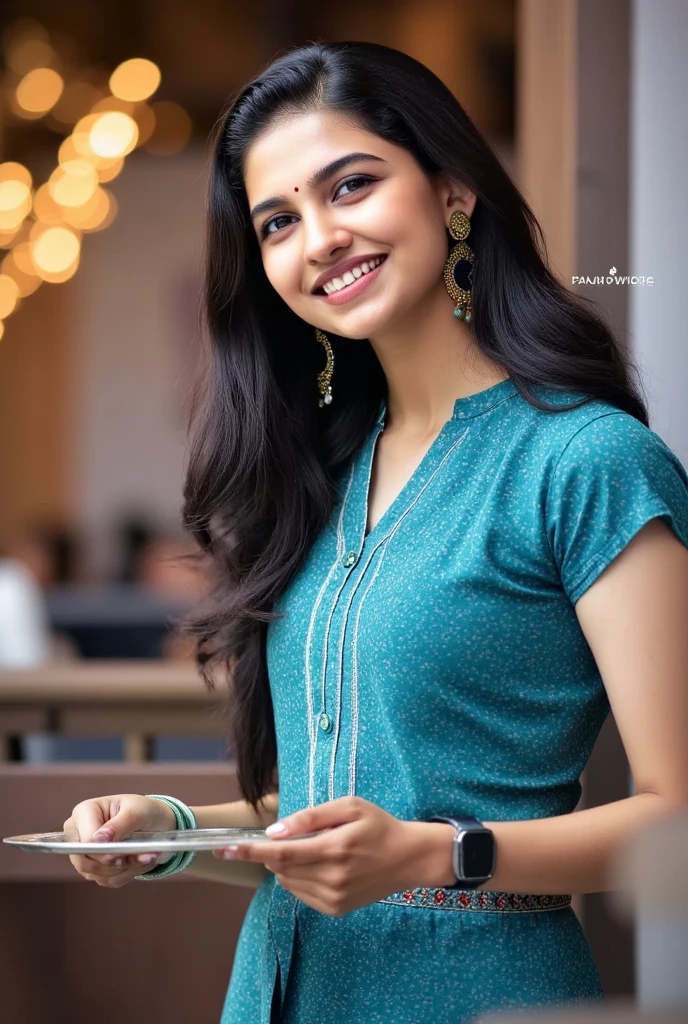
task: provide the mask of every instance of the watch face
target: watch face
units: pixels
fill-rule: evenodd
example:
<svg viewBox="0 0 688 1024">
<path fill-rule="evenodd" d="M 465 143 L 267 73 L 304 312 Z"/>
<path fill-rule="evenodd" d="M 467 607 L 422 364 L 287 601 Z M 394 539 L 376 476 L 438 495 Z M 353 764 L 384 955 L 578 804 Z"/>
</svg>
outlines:
<svg viewBox="0 0 688 1024">
<path fill-rule="evenodd" d="M 461 840 L 462 854 L 462 873 L 465 878 L 489 877 L 493 873 L 494 836 L 489 832 L 475 832 L 467 831 Z"/>
</svg>

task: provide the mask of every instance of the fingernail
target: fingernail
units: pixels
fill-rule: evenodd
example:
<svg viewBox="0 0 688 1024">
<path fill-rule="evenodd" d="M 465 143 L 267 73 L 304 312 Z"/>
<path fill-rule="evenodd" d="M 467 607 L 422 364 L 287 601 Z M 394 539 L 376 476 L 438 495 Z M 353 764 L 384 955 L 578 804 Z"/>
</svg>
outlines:
<svg viewBox="0 0 688 1024">
<path fill-rule="evenodd" d="M 236 859 L 238 856 L 238 846 L 230 846 L 229 848 L 222 850 L 221 855 L 223 859 L 228 860 Z"/>
<path fill-rule="evenodd" d="M 124 862 L 124 858 L 120 857 L 116 858 L 115 858 L 113 862 L 113 866 L 117 866 L 118 867 L 123 866 Z"/>
<path fill-rule="evenodd" d="M 276 822 L 266 828 L 266 835 L 272 835 L 279 834 L 287 831 L 287 826 L 280 822 Z"/>
<path fill-rule="evenodd" d="M 157 859 L 158 854 L 143 854 L 137 857 L 138 863 L 146 865 L 150 865 L 154 863 Z"/>
<path fill-rule="evenodd" d="M 93 840 L 97 842 L 104 841 L 109 841 L 113 838 L 115 833 L 113 828 L 106 827 L 98 830 L 93 836 Z"/>
</svg>

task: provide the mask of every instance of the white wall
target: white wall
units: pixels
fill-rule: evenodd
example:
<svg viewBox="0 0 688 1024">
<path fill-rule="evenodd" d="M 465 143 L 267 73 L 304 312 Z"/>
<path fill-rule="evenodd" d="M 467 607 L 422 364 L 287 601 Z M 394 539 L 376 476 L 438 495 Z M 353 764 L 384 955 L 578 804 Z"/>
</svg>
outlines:
<svg viewBox="0 0 688 1024">
<path fill-rule="evenodd" d="M 684 104 L 688 95 L 688 2 L 684 0 L 633 0 L 631 36 L 631 235 L 630 239 L 631 273 L 650 275 L 656 280 L 653 288 L 631 287 L 629 306 L 630 340 L 643 368 L 650 401 L 651 425 L 688 467 L 688 334 L 686 315 L 688 295 L 688 123 Z M 685 969 L 688 944 L 688 919 L 677 912 L 673 919 L 640 917 L 636 924 L 636 985 L 638 1005 L 645 1010 L 666 1006 L 688 1006 L 688 976 Z"/>
<path fill-rule="evenodd" d="M 77 518 L 86 536 L 92 563 L 98 572 L 113 569 L 112 525 L 129 510 L 141 510 L 162 523 L 175 525 L 179 513 L 185 438 L 184 404 L 188 397 L 197 333 L 197 295 L 200 279 L 206 156 L 199 148 L 173 158 L 158 158 L 136 151 L 112 186 L 119 205 L 119 214 L 110 228 L 85 238 L 81 265 L 74 280 L 74 370 L 76 382 L 73 416 L 73 488 Z"/>
<path fill-rule="evenodd" d="M 654 287 L 630 287 L 629 322 L 631 345 L 644 371 L 650 406 L 651 425 L 688 467 L 688 317 L 688 117 L 685 110 L 688 93 L 688 2 L 684 0 L 635 0 L 632 6 L 631 65 L 630 266 L 628 273 L 654 277 Z"/>
</svg>

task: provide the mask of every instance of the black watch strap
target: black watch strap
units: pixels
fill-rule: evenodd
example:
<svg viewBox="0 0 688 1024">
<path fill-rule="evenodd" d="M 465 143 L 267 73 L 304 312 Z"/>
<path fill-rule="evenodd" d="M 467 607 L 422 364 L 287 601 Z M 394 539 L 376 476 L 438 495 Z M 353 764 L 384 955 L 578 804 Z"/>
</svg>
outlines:
<svg viewBox="0 0 688 1024">
<path fill-rule="evenodd" d="M 473 889 L 489 879 L 491 875 L 475 878 L 459 879 L 458 860 L 456 854 L 459 832 L 468 830 L 486 831 L 493 835 L 475 816 L 463 816 L 458 818 L 439 816 L 434 816 L 428 821 L 452 824 L 456 830 L 454 842 L 453 861 L 454 869 L 457 879 L 456 883 L 443 887 L 451 889 Z"/>
</svg>

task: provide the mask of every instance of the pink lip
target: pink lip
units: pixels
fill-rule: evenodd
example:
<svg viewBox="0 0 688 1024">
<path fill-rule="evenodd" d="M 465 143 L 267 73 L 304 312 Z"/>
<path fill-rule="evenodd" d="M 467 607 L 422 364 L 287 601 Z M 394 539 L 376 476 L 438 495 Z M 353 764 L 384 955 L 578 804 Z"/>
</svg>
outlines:
<svg viewBox="0 0 688 1024">
<path fill-rule="evenodd" d="M 325 299 L 328 303 L 336 305 L 342 304 L 357 296 L 375 279 L 386 262 L 386 257 L 379 266 L 358 278 L 353 284 L 349 285 L 337 292 L 334 292 L 328 295 L 323 293 L 317 297 Z"/>
</svg>

